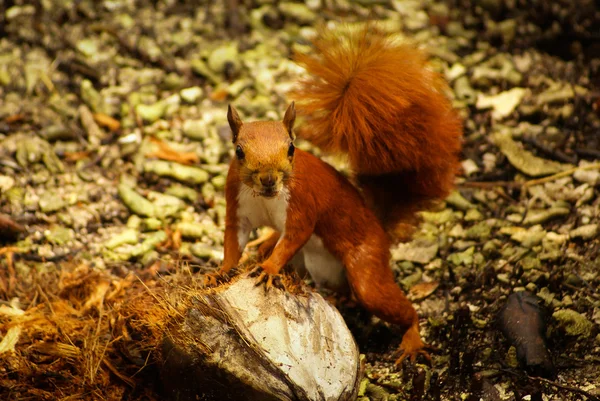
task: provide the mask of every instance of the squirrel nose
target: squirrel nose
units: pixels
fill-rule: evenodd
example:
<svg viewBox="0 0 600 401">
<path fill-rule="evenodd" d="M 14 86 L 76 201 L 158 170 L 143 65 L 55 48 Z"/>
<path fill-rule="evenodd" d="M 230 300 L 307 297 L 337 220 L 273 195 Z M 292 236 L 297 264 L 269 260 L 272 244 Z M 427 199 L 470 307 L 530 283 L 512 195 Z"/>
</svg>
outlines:
<svg viewBox="0 0 600 401">
<path fill-rule="evenodd" d="M 263 186 L 268 187 L 272 187 L 275 185 L 275 181 L 272 175 L 270 174 L 268 174 L 268 175 L 260 177 L 260 181 Z"/>
</svg>

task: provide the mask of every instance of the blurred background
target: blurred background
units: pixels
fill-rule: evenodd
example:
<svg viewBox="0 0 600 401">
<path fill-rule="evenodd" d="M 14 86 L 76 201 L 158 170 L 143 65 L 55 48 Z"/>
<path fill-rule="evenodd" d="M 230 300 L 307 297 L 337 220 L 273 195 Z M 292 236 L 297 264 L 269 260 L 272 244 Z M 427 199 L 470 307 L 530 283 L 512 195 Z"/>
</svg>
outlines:
<svg viewBox="0 0 600 401">
<path fill-rule="evenodd" d="M 455 191 L 438 211 L 423 213 L 423 223 L 413 241 L 393 247 L 393 262 L 399 281 L 410 293 L 422 318 L 424 338 L 438 348 L 430 367 L 418 365 L 398 373 L 391 369 L 398 332 L 352 308 L 343 312 L 368 362 L 362 398 L 376 400 L 409 399 L 572 400 L 600 395 L 600 241 L 600 2 L 589 0 L 329 0 L 113 1 L 59 0 L 23 1 L 0 0 L 0 305 L 24 313 L 61 299 L 79 312 L 94 293 L 97 311 L 86 317 L 92 325 L 102 309 L 122 301 L 121 291 L 133 271 L 150 284 L 173 273 L 205 271 L 221 264 L 225 207 L 224 184 L 232 151 L 226 113 L 228 103 L 234 104 L 244 120 L 280 119 L 287 106 L 286 93 L 304 73 L 292 60 L 294 50 L 310 51 L 310 39 L 318 26 L 378 20 L 381 27 L 428 51 L 432 67 L 449 81 L 449 95 L 464 120 L 463 170 Z M 81 350 L 66 357 L 30 348 L 38 341 L 67 341 L 59 319 L 53 319 L 50 331 L 30 331 L 5 346 L 10 358 L 0 358 L 0 393 L 11 399 L 67 399 L 69 395 L 99 399 L 153 398 L 150 385 L 143 390 L 119 378 L 119 360 L 107 322 L 103 322 L 98 344 L 106 345 L 111 362 L 82 373 L 86 342 L 78 337 L 69 343 Z M 529 379 L 519 368 L 514 348 L 499 335 L 495 316 L 514 289 L 538 294 L 548 312 L 548 343 L 559 376 L 555 379 Z M 12 312 L 0 309 L 0 339 L 15 325 Z M 99 272 L 109 277 L 105 292 L 97 293 Z M 343 161 L 325 158 L 343 170 Z M 307 143 L 298 146 L 314 151 Z"/>
</svg>

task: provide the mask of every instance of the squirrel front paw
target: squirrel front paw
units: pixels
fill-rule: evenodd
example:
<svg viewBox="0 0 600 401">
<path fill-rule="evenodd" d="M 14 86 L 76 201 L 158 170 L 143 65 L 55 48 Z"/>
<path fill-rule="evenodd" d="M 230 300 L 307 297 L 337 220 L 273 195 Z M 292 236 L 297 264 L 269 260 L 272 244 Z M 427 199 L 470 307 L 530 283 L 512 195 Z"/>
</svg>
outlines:
<svg viewBox="0 0 600 401">
<path fill-rule="evenodd" d="M 205 273 L 202 279 L 203 285 L 205 287 L 214 287 L 221 283 L 226 282 L 229 278 L 229 274 L 225 273 L 218 269 L 217 271 Z"/>
<path fill-rule="evenodd" d="M 285 288 L 280 274 L 275 274 L 269 273 L 263 269 L 263 267 L 259 265 L 250 272 L 249 275 L 251 277 L 257 277 L 256 286 L 258 286 L 264 283 L 267 290 L 272 287 L 284 290 Z"/>
</svg>

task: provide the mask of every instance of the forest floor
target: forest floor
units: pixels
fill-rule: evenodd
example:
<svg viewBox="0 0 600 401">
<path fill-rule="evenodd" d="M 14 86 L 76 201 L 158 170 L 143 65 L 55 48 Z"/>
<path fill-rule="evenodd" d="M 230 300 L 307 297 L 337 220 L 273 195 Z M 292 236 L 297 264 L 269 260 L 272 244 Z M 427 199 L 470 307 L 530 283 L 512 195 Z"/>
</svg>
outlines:
<svg viewBox="0 0 600 401">
<path fill-rule="evenodd" d="M 222 258 L 225 204 L 223 188 L 232 151 L 226 115 L 227 103 L 234 103 L 244 119 L 280 119 L 287 105 L 286 93 L 303 72 L 290 58 L 294 48 L 305 49 L 318 24 L 378 20 L 386 31 L 398 32 L 430 53 L 432 66 L 449 81 L 454 103 L 464 119 L 463 171 L 457 182 L 457 190 L 437 209 L 423 214 L 423 221 L 412 241 L 392 248 L 393 264 L 399 282 L 410 294 L 421 317 L 422 336 L 437 349 L 430 360 L 395 368 L 393 352 L 403 334 L 354 307 L 341 310 L 366 358 L 366 374 L 360 396 L 364 400 L 559 400 L 600 399 L 600 12 L 593 1 L 412 0 L 200 1 L 181 0 L 35 1 L 4 0 L 0 5 L 0 399 L 156 399 L 152 385 L 128 366 L 115 347 L 110 312 L 128 301 L 128 292 L 141 287 L 133 272 L 149 287 L 165 277 L 186 271 L 199 272 L 218 266 Z M 520 365 L 515 349 L 502 334 L 498 317 L 510 293 L 524 290 L 539 297 L 541 309 L 519 324 L 528 328 L 539 315 L 554 369 L 544 378 Z"/>
</svg>

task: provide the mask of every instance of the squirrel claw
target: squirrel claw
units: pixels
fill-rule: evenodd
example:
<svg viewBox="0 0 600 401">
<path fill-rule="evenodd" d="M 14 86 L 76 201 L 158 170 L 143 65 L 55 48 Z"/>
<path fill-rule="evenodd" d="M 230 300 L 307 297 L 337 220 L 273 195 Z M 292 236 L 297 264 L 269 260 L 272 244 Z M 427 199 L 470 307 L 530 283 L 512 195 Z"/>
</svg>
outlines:
<svg viewBox="0 0 600 401">
<path fill-rule="evenodd" d="M 420 349 L 411 351 L 406 351 L 401 348 L 399 350 L 401 353 L 400 357 L 394 363 L 396 367 L 400 366 L 405 359 L 409 358 L 411 362 L 413 362 L 414 363 L 418 355 L 422 355 L 429 362 L 431 362 L 431 357 L 428 351 L 425 350 L 426 347 Z"/>
<path fill-rule="evenodd" d="M 250 272 L 249 277 L 258 277 L 256 283 L 256 287 L 264 283 L 266 289 L 273 287 L 284 290 L 285 288 L 281 279 L 281 275 L 277 274 L 271 274 L 265 271 L 261 266 L 258 266 Z"/>
<path fill-rule="evenodd" d="M 418 326 L 414 325 L 408 329 L 404 336 L 397 352 L 401 354 L 395 362 L 395 366 L 400 366 L 405 359 L 409 358 L 411 362 L 414 362 L 419 355 L 424 356 L 427 361 L 431 363 L 431 357 L 428 350 L 436 350 L 436 348 L 423 342 L 420 337 L 418 330 Z"/>
<path fill-rule="evenodd" d="M 228 277 L 226 273 L 222 273 L 221 271 L 217 271 L 215 272 L 211 272 L 204 274 L 203 281 L 203 286 L 206 287 L 214 287 L 223 282 L 227 280 Z"/>
</svg>

